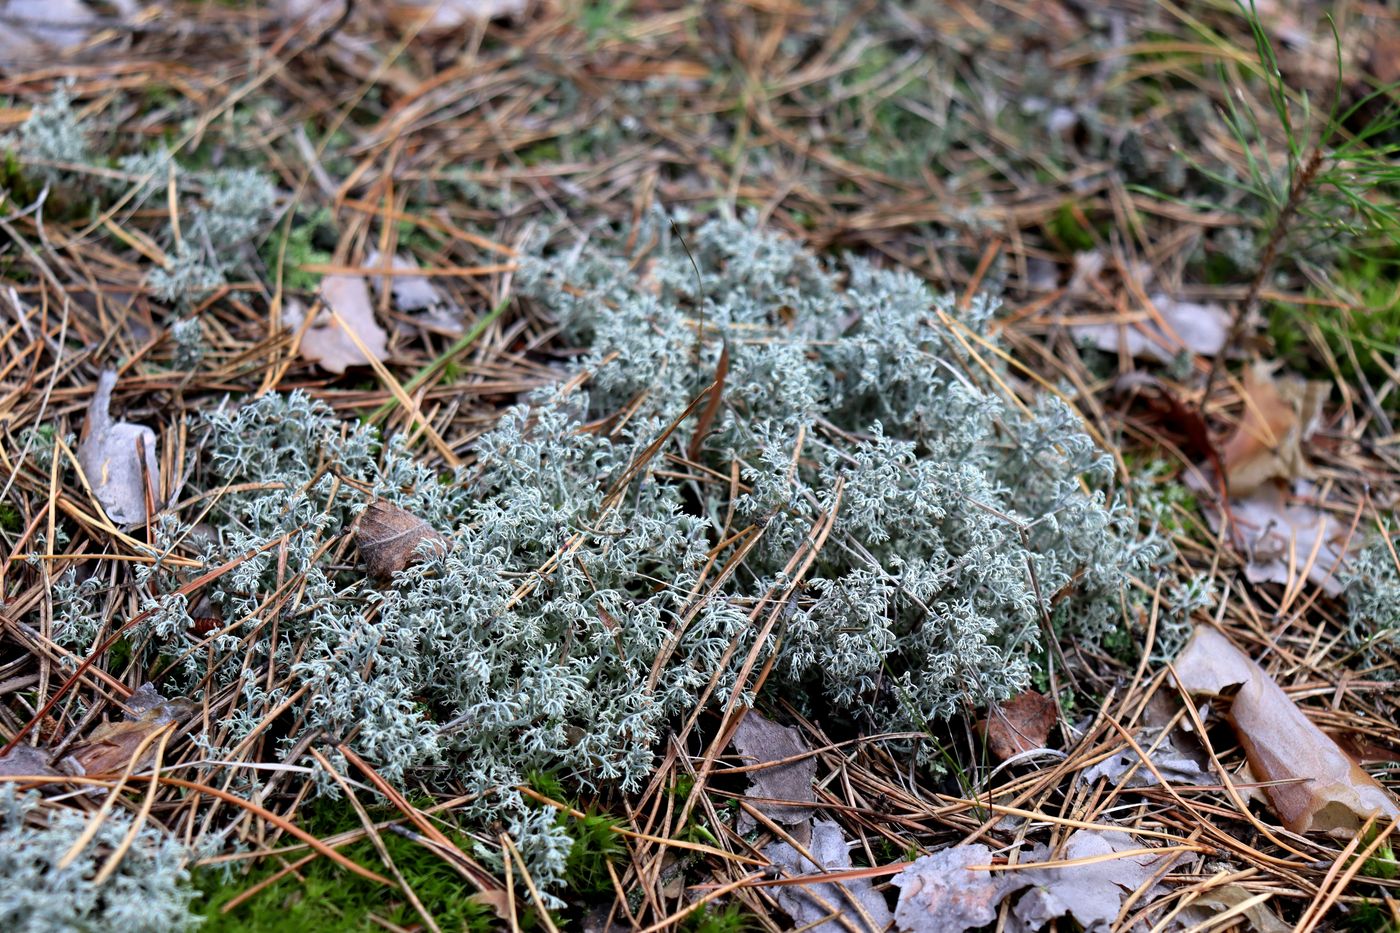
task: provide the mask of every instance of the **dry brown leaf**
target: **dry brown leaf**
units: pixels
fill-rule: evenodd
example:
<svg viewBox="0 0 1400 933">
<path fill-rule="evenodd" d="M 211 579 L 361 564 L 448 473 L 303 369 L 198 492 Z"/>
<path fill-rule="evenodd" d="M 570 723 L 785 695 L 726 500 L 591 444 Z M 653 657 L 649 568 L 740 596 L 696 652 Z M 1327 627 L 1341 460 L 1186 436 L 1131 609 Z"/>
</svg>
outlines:
<svg viewBox="0 0 1400 933">
<path fill-rule="evenodd" d="M 139 716 L 124 721 L 103 723 L 85 740 L 74 745 L 60 763 L 65 772 L 80 776 L 124 771 L 143 742 L 161 729 L 189 718 L 198 709 L 194 703 L 183 699 L 166 700 L 152 689 L 143 694 L 140 690 L 129 699 L 135 700 L 134 709 L 141 710 Z M 149 766 L 154 759 L 156 745 L 151 743 L 131 770 L 139 771 Z"/>
<path fill-rule="evenodd" d="M 374 316 L 373 305 L 366 279 L 360 276 L 330 275 L 323 278 L 321 285 L 321 297 L 328 309 L 332 309 L 377 361 L 388 359 L 388 336 Z M 348 367 L 369 364 L 370 359 L 345 332 L 328 310 L 322 309 L 303 334 L 300 344 L 300 354 L 332 373 L 343 374 Z M 286 325 L 294 330 L 301 326 L 306 312 L 298 302 L 288 300 L 283 313 Z"/>
<path fill-rule="evenodd" d="M 867 877 L 842 882 L 826 881 L 778 887 L 775 892 L 779 905 L 794 921 L 794 926 L 813 933 L 884 933 L 893 921 L 887 902 Z M 789 877 L 848 869 L 852 866 L 848 842 L 839 825 L 830 821 L 819 821 L 813 825 L 810 844 L 806 847 L 816 863 L 804 857 L 792 846 L 785 842 L 770 844 L 763 851 L 764 856 Z"/>
<path fill-rule="evenodd" d="M 736 729 L 731 742 L 745 765 L 765 764 L 810 752 L 810 748 L 797 729 L 778 725 L 749 709 Z M 797 761 L 747 772 L 751 784 L 745 796 L 789 801 L 800 804 L 815 801 L 814 781 L 816 773 L 816 758 L 810 755 Z M 789 826 L 801 824 L 809 820 L 813 812 L 811 807 L 755 802 L 754 807 L 775 822 Z M 756 823 L 747 813 L 740 812 L 739 831 L 748 832 Z"/>
<path fill-rule="evenodd" d="M 1307 381 L 1295 376 L 1274 377 L 1271 367 L 1256 362 L 1245 371 L 1243 383 L 1245 410 L 1235 431 L 1219 449 L 1229 492 L 1232 496 L 1246 495 L 1271 479 L 1291 480 L 1312 477 L 1312 472 L 1301 445 L 1315 428 L 1329 389 L 1327 383 Z"/>
<path fill-rule="evenodd" d="M 995 923 L 1001 900 L 1026 885 L 1019 872 L 995 872 L 984 869 L 975 871 L 971 866 L 986 866 L 992 864 L 992 851 L 982 843 L 950 847 L 918 859 L 891 880 L 900 891 L 895 913 L 896 928 L 907 933 L 957 933 Z"/>
<path fill-rule="evenodd" d="M 985 737 L 990 751 L 997 760 L 1003 761 L 1025 752 L 1044 747 L 1057 715 L 1057 708 L 1054 701 L 1033 690 L 1027 690 L 1005 703 L 991 705 L 987 718 L 978 722 L 978 728 Z"/>
<path fill-rule="evenodd" d="M 159 472 L 156 435 L 150 428 L 123 421 L 113 422 L 110 412 L 111 394 L 117 380 L 116 372 L 104 371 L 101 375 L 84 421 L 78 452 L 78 459 L 88 483 L 101 506 L 114 523 L 124 525 L 145 521 L 147 514 L 147 494 L 154 507 L 159 508 Z"/>
<path fill-rule="evenodd" d="M 412 564 L 421 554 L 420 547 L 424 542 L 430 542 L 430 547 L 441 552 L 446 550 L 446 539 L 424 520 L 401 508 L 383 500 L 376 500 L 369 505 L 361 515 L 355 531 L 355 540 L 369 572 L 375 577 L 388 578 Z"/>
<path fill-rule="evenodd" d="M 1380 85 L 1391 85 L 1400 82 L 1400 33 L 1391 22 L 1377 23 L 1377 28 L 1371 46 L 1368 59 L 1369 71 Z"/>
<path fill-rule="evenodd" d="M 1288 782 L 1265 787 L 1266 797 L 1289 831 L 1300 833 L 1315 831 L 1351 836 L 1366 818 L 1377 815 L 1389 818 L 1400 817 L 1400 807 L 1389 793 L 1353 761 L 1319 727 L 1313 724 L 1269 675 L 1219 631 L 1199 626 L 1175 662 L 1175 673 L 1183 689 L 1194 694 L 1221 694 L 1238 684 L 1239 690 L 1229 702 L 1229 719 L 1238 736 L 1254 775 L 1262 782 Z"/>
</svg>

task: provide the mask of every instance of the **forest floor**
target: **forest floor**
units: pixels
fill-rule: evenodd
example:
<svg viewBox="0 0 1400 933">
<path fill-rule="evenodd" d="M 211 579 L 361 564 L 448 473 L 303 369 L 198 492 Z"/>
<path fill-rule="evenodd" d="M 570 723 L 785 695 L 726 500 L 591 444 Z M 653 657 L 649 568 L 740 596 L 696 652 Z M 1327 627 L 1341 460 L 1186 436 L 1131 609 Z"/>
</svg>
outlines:
<svg viewBox="0 0 1400 933">
<path fill-rule="evenodd" d="M 403 435 L 416 460 L 436 472 L 472 460 L 474 442 L 502 409 L 552 381 L 579 352 L 540 309 L 514 298 L 517 255 L 542 239 L 570 250 L 664 212 L 679 234 L 720 213 L 796 238 L 821 255 L 855 255 L 918 275 L 937 293 L 1001 295 L 993 343 L 979 348 L 1018 398 L 1059 393 L 1113 456 L 1120 484 L 1176 546 L 1147 609 L 1101 645 L 1059 644 L 1036 691 L 929 726 L 947 764 L 940 774 L 802 714 L 777 691 L 759 693 L 757 711 L 796 729 L 793 755 L 815 762 L 814 810 L 851 845 L 839 881 L 895 903 L 910 859 L 977 842 L 998 866 L 1039 844 L 1084 875 L 1063 898 L 1059 929 L 1400 929 L 1393 788 L 1400 785 L 1400 572 L 1392 513 L 1400 485 L 1400 214 L 1396 214 L 1400 18 L 1382 5 L 1273 0 L 1251 15 L 1225 0 L 1007 0 L 939 3 L 615 0 L 526 5 L 488 22 L 424 23 L 399 4 L 280 3 L 155 3 L 123 19 L 124 4 L 56 34 L 28 4 L 11 4 L 0 53 L 0 459 L 0 740 L 86 758 L 85 780 L 193 847 L 214 826 L 238 841 L 193 862 L 207 929 L 791 929 L 869 929 L 854 900 L 817 913 L 802 891 L 841 895 L 826 872 L 775 885 L 770 843 L 817 844 L 748 799 L 740 759 L 719 742 L 737 727 L 730 707 L 697 710 L 699 732 L 656 749 L 657 778 L 641 793 L 587 792 L 545 775 L 521 791 L 558 811 L 575 844 L 563 905 L 548 908 L 498 829 L 453 820 L 462 792 L 415 780 L 394 792 L 371 764 L 336 757 L 364 809 L 316 796 L 307 745 L 285 754 L 271 667 L 253 672 L 270 690 L 208 690 L 193 716 L 120 731 L 126 701 L 173 654 L 198 657 L 225 620 L 198 609 L 199 588 L 237 568 L 203 564 L 192 542 L 151 557 L 162 507 L 195 521 L 210 502 L 179 492 L 202 455 L 194 420 L 229 401 L 301 388 L 345 421 Z M 97 492 L 85 452 L 102 370 L 116 370 L 112 417 L 152 429 L 154 492 L 124 519 Z M 925 879 L 926 917 L 900 907 L 898 929 L 1034 928 L 1002 883 L 937 862 L 965 903 L 956 914 Z M 164 654 L 125 637 L 146 603 L 142 566 L 163 562 L 185 575 L 192 623 Z M 58 580 L 72 571 L 106 580 L 99 625 L 83 648 L 56 638 Z M 1194 600 L 1196 623 L 1226 640 L 1174 679 L 1157 618 L 1171 600 Z M 258 724 L 232 761 L 211 761 L 191 736 L 239 713 Z M 364 295 L 338 308 L 348 339 L 305 317 L 328 276 Z M 1103 869 L 1132 859 L 1091 845 L 1112 828 L 1157 851 L 1146 874 Z M 269 209 L 259 215 L 261 191 L 199 181 L 217 169 L 254 169 L 272 182 Z M 0 779 L 55 793 L 74 777 L 0 766 Z M 365 288 L 378 257 L 412 257 L 389 290 Z M 247 800 L 229 790 L 253 763 L 276 773 Z M 481 874 L 477 851 L 505 848 L 505 874 Z M 165 146 L 188 182 L 148 156 Z M 65 805 L 97 810 L 104 798 L 67 795 Z M 740 810 L 763 825 L 754 833 L 734 828 Z"/>
</svg>

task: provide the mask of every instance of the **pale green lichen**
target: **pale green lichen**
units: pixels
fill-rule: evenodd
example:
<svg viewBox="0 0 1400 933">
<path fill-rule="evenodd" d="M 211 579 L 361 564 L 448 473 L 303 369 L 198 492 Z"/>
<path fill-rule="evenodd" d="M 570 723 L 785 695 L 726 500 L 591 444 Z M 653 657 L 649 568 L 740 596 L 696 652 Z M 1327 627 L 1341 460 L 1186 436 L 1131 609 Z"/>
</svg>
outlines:
<svg viewBox="0 0 1400 933">
<path fill-rule="evenodd" d="M 196 891 L 190 882 L 187 850 L 152 823 L 142 825 L 114 871 L 99 884 L 94 879 L 111 854 L 122 845 L 132 826 L 132 817 L 119 808 L 106 814 L 96 832 L 67 866 L 60 865 L 96 815 L 58 806 L 40 806 L 38 794 L 17 794 L 12 783 L 0 787 L 0 893 L 0 928 L 11 933 L 66 933 L 117 930 L 132 933 L 164 933 L 192 929 L 199 921 L 189 910 Z"/>
</svg>

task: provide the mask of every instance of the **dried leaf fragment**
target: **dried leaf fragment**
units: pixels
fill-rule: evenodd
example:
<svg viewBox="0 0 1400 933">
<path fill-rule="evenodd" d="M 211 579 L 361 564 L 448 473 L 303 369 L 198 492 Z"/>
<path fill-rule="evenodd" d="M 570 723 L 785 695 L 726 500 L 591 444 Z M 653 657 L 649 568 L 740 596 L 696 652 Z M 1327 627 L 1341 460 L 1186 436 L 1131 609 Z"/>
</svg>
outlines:
<svg viewBox="0 0 1400 933">
<path fill-rule="evenodd" d="M 4 755 L 0 757 L 0 776 L 33 775 L 54 776 L 60 774 L 49 765 L 49 753 L 33 746 L 21 744 L 13 747 Z"/>
<path fill-rule="evenodd" d="M 1271 483 L 1258 489 L 1247 498 L 1234 501 L 1231 506 L 1233 545 L 1246 557 L 1245 576 L 1252 583 L 1272 582 L 1292 586 L 1305 569 L 1310 580 L 1331 595 L 1338 595 L 1342 588 L 1338 575 L 1347 563 L 1349 526 L 1335 518 L 1331 513 L 1305 502 L 1290 502 L 1284 490 Z M 1207 514 L 1213 529 L 1219 528 L 1219 514 Z M 1310 490 L 1310 484 L 1300 483 L 1304 491 Z"/>
<path fill-rule="evenodd" d="M 1213 918 L 1254 898 L 1256 893 L 1239 884 L 1227 884 L 1208 889 L 1173 919 L 1172 930 L 1180 930 L 1203 927 Z M 1267 902 L 1259 902 L 1245 908 L 1243 915 L 1256 933 L 1288 933 L 1295 928 L 1282 920 L 1267 906 Z"/>
<path fill-rule="evenodd" d="M 1342 836 L 1352 835 L 1366 818 L 1377 815 L 1390 819 L 1400 817 L 1400 806 L 1390 794 L 1341 750 L 1337 744 L 1312 722 L 1267 673 L 1223 635 L 1212 628 L 1199 626 L 1175 662 L 1176 675 L 1182 688 L 1193 694 L 1220 694 L 1232 687 L 1239 686 L 1229 705 L 1229 719 L 1245 751 L 1251 770 L 1260 782 L 1286 782 L 1265 786 L 1267 800 L 1291 832 L 1319 831 Z"/>
<path fill-rule="evenodd" d="M 406 29 L 419 26 L 424 33 L 446 32 L 479 22 L 516 15 L 524 11 L 527 0 L 397 0 L 386 5 L 385 12 L 390 22 L 399 28 Z"/>
<path fill-rule="evenodd" d="M 78 776 L 124 771 L 142 745 L 151 736 L 174 723 L 178 723 L 192 716 L 198 707 L 190 701 L 180 698 L 168 700 L 158 694 L 147 684 L 128 699 L 134 701 L 133 710 L 141 710 L 139 715 L 124 721 L 103 723 L 96 728 L 88 739 L 75 745 L 60 763 L 63 770 Z M 156 744 L 150 743 L 132 767 L 132 771 L 141 771 L 154 761 Z"/>
<path fill-rule="evenodd" d="M 60 50 L 81 44 L 93 38 L 106 25 L 102 21 L 113 13 L 126 19 L 136 12 L 138 4 L 133 0 L 111 0 L 109 10 L 104 11 L 82 0 L 0 0 L 0 14 L 13 19 L 0 27 L 0 69 L 25 64 L 32 65 Z"/>
<path fill-rule="evenodd" d="M 783 886 L 775 889 L 779 906 L 794 920 L 794 925 L 812 933 L 849 933 L 853 930 L 863 933 L 883 933 L 890 925 L 893 919 L 883 895 L 875 890 L 869 878 L 860 878 L 842 882 L 823 881 L 800 885 Z M 849 845 L 839 825 L 831 821 L 819 821 L 814 824 L 810 844 L 807 848 L 816 863 L 804 857 L 788 843 L 774 843 L 763 850 L 763 855 L 790 877 L 851 868 Z"/>
<path fill-rule="evenodd" d="M 978 726 L 985 736 L 990 751 L 998 760 L 1003 761 L 1025 752 L 1045 747 L 1049 733 L 1056 719 L 1057 707 L 1053 700 L 1033 690 L 1026 690 L 1004 704 L 992 704 L 986 719 L 979 721 Z"/>
<path fill-rule="evenodd" d="M 153 505 L 158 504 L 159 472 L 156 435 L 150 428 L 123 421 L 113 421 L 110 412 L 111 395 L 117 380 L 116 372 L 108 370 L 101 374 L 83 424 L 78 452 L 78 459 L 88 483 L 101 506 L 115 524 L 126 525 L 146 520 L 148 498 Z"/>
<path fill-rule="evenodd" d="M 387 578 L 409 566 L 421 554 L 420 545 L 429 541 L 428 547 L 441 551 L 446 551 L 446 539 L 426 521 L 399 507 L 383 500 L 374 500 L 361 515 L 355 531 L 355 539 L 368 570 L 374 577 Z"/>
<path fill-rule="evenodd" d="M 1245 411 L 1234 433 L 1225 441 L 1220 450 L 1228 490 L 1232 496 L 1244 496 L 1271 479 L 1289 480 L 1312 477 L 1312 471 L 1301 445 L 1315 428 L 1329 389 L 1327 383 L 1306 381 L 1296 376 L 1275 377 L 1272 367 L 1256 362 L 1245 371 L 1243 382 Z"/>
<path fill-rule="evenodd" d="M 388 336 L 375 317 L 368 284 L 362 276 L 328 275 L 321 281 L 321 297 L 326 306 L 304 331 L 300 343 L 300 354 L 333 374 L 342 374 L 349 367 L 369 364 L 371 358 L 382 361 L 388 358 Z M 294 330 L 301 327 L 306 313 L 298 302 L 288 301 L 283 312 L 286 325 Z M 340 322 L 358 338 L 359 344 L 346 333 Z"/>
<path fill-rule="evenodd" d="M 749 709 L 734 732 L 731 743 L 746 765 L 766 764 L 810 752 L 810 748 L 797 729 L 779 725 Z M 800 760 L 747 772 L 751 783 L 745 796 L 791 801 L 798 804 L 816 801 L 813 785 L 816 773 L 816 758 L 810 755 Z M 755 802 L 754 807 L 777 823 L 792 826 L 803 823 L 810 819 L 813 809 L 806 806 Z M 754 829 L 755 821 L 747 813 L 741 812 L 738 824 L 741 833 Z"/>
<path fill-rule="evenodd" d="M 1086 864 L 1027 869 L 1016 872 L 1032 888 L 1017 901 L 1006 928 L 1014 933 L 1035 933 L 1060 917 L 1071 916 L 1088 933 L 1110 930 L 1126 897 L 1146 885 L 1181 854 L 1176 852 L 1158 855 L 1147 853 L 1111 858 Z M 1143 848 L 1125 833 L 1081 829 L 1069 836 L 1058 862 L 1112 855 Z M 1038 845 L 1023 862 L 1047 862 L 1050 856 L 1049 847 Z M 1153 885 L 1137 902 L 1141 907 L 1149 904 L 1166 891 L 1159 885 Z"/>
<path fill-rule="evenodd" d="M 982 843 L 950 847 L 918 859 L 891 880 L 901 890 L 895 912 L 896 927 L 905 933 L 959 933 L 995 922 L 1001 901 L 1027 884 L 1021 872 L 995 872 L 984 869 L 974 870 L 972 866 L 986 866 L 992 863 L 992 851 Z"/>
<path fill-rule="evenodd" d="M 1230 324 L 1230 316 L 1222 307 L 1176 300 L 1162 292 L 1149 296 L 1162 324 L 1154 318 L 1132 324 L 1104 323 L 1069 324 L 1068 330 L 1079 341 L 1106 352 L 1126 352 L 1129 356 L 1168 363 L 1182 350 L 1206 356 L 1214 356 L 1224 348 Z"/>
<path fill-rule="evenodd" d="M 388 290 L 395 307 L 400 312 L 419 312 L 421 321 L 448 332 L 459 333 L 464 330 L 464 317 L 462 311 L 442 294 L 429 277 L 422 275 L 372 275 L 375 271 L 384 268 L 382 255 L 376 250 L 367 255 L 363 269 L 372 276 L 371 283 L 377 296 Z M 392 259 L 390 269 L 400 271 L 412 271 L 420 268 L 411 256 L 397 253 Z"/>
</svg>

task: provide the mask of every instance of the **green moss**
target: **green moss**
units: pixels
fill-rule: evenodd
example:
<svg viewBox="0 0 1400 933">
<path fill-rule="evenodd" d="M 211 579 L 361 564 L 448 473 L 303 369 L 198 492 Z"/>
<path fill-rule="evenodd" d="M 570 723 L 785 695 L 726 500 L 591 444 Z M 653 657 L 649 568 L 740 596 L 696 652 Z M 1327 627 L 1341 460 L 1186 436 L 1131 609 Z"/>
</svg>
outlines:
<svg viewBox="0 0 1400 933">
<path fill-rule="evenodd" d="M 308 216 L 297 215 L 293 220 L 290 228 L 284 237 L 280 226 L 267 240 L 263 248 L 263 259 L 269 269 L 275 269 L 285 240 L 284 284 L 286 288 L 299 291 L 312 291 L 319 285 L 320 275 L 306 270 L 305 266 L 330 263 L 337 235 L 333 217 L 328 209 L 321 208 Z"/>
<path fill-rule="evenodd" d="M 1046 228 L 1047 237 L 1064 252 L 1069 253 L 1085 252 L 1093 248 L 1096 242 L 1094 234 L 1081 220 L 1082 212 L 1075 203 L 1066 201 L 1057 211 Z"/>
<path fill-rule="evenodd" d="M 17 533 L 23 528 L 22 514 L 13 506 L 7 503 L 0 503 L 0 530 L 9 533 Z"/>
<path fill-rule="evenodd" d="M 749 917 L 738 904 L 729 904 L 722 908 L 717 908 L 707 905 L 686 918 L 679 928 L 686 933 L 738 933 L 753 927 Z"/>
<path fill-rule="evenodd" d="M 199 880 L 206 895 L 196 907 L 206 919 L 200 929 L 205 932 L 271 933 L 308 930 L 335 933 L 384 929 L 374 918 L 402 927 L 416 927 L 422 920 L 402 893 L 350 874 L 324 858 L 318 858 L 295 872 L 287 875 L 225 914 L 223 907 L 250 887 L 276 873 L 283 866 L 266 859 L 247 874 L 230 882 L 223 881 L 219 872 L 204 870 Z M 497 927 L 490 909 L 470 899 L 475 889 L 440 857 L 413 840 L 385 831 L 380 838 L 406 882 L 443 930 L 487 932 Z M 352 808 L 343 801 L 325 801 L 314 806 L 305 828 L 321 837 L 362 826 Z M 383 867 L 371 841 L 362 840 L 339 850 L 365 867 L 383 872 Z M 473 843 L 465 835 L 449 832 L 454 842 L 469 852 Z M 370 808 L 371 818 L 383 819 L 398 815 L 386 809 Z"/>
</svg>

